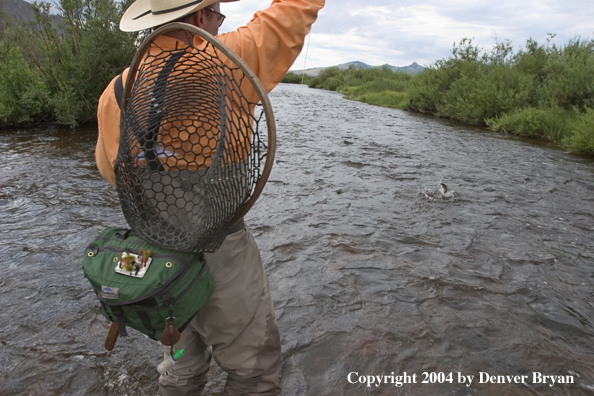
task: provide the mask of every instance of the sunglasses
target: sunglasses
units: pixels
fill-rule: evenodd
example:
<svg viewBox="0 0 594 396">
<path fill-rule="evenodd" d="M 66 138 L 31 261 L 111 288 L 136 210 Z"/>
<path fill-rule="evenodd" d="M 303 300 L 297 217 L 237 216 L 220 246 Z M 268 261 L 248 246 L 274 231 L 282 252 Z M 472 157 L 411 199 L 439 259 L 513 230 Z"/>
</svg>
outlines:
<svg viewBox="0 0 594 396">
<path fill-rule="evenodd" d="M 205 9 L 209 10 L 211 12 L 216 14 L 217 16 L 217 20 L 219 28 L 223 23 L 226 17 L 225 15 L 218 12 L 209 7 L 205 7 Z"/>
</svg>

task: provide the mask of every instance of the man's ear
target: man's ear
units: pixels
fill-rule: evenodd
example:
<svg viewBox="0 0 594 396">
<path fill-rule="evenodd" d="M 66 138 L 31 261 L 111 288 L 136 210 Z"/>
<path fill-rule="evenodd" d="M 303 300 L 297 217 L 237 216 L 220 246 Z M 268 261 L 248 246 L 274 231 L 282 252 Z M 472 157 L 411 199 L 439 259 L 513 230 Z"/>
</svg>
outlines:
<svg viewBox="0 0 594 396">
<path fill-rule="evenodd" d="M 193 13 L 187 16 L 186 20 L 185 18 L 185 23 L 187 23 L 198 27 L 202 27 L 199 24 L 199 14 L 201 11 L 202 10 L 198 10 Z"/>
<path fill-rule="evenodd" d="M 198 10 L 193 14 L 192 18 L 194 18 L 195 26 L 200 27 L 198 28 L 203 28 L 205 25 L 206 12 L 202 9 L 199 10 Z"/>
</svg>

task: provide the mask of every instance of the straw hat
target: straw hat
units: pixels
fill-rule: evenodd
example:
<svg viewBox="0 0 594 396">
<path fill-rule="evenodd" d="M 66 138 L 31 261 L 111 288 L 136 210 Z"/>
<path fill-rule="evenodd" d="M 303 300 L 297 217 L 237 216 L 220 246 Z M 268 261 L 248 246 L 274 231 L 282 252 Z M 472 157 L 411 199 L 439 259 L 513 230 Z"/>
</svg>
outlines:
<svg viewBox="0 0 594 396">
<path fill-rule="evenodd" d="M 236 0 L 136 0 L 125 12 L 120 22 L 120 30 L 129 32 L 138 31 L 161 25 L 170 22 L 220 1 L 225 2 L 238 1 Z"/>
</svg>

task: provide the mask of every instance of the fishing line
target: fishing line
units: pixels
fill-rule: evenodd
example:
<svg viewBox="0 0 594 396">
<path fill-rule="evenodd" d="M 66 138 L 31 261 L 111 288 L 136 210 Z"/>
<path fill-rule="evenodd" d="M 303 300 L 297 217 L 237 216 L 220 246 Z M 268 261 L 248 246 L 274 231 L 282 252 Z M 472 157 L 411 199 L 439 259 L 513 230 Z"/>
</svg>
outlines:
<svg viewBox="0 0 594 396">
<path fill-rule="evenodd" d="M 276 216 L 276 222 L 272 234 L 263 249 L 264 251 L 276 235 L 279 223 L 280 223 L 280 216 L 283 212 L 286 199 L 286 195 L 288 182 L 288 177 L 291 173 L 293 162 L 294 145 L 297 132 L 298 123 L 300 119 L 303 93 L 303 87 L 305 79 L 305 72 L 308 54 L 312 31 L 310 30 L 307 43 L 304 62 L 303 66 L 303 70 L 300 90 L 299 101 L 297 109 L 298 111 L 296 120 L 294 124 L 293 132 L 291 142 L 287 173 L 286 173 L 282 198 L 280 209 Z"/>
</svg>

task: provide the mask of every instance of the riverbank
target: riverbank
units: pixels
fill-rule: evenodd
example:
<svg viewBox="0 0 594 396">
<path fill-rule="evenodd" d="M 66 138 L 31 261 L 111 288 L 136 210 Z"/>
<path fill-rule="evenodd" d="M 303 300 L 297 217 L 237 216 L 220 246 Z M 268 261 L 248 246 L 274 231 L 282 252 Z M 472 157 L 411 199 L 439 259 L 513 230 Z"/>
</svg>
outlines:
<svg viewBox="0 0 594 396">
<path fill-rule="evenodd" d="M 459 121 L 469 125 L 485 126 L 494 131 L 502 132 L 554 142 L 567 151 L 594 155 L 594 41 L 575 39 L 562 46 L 551 44 L 552 34 L 546 45 L 539 45 L 536 41 L 528 40 L 524 49 L 515 54 L 509 42 L 498 43 L 490 53 L 475 45 L 468 39 L 464 39 L 454 47 L 449 58 L 441 60 L 418 75 L 392 72 L 389 68 L 371 69 L 349 69 L 327 68 L 316 77 L 287 74 L 282 81 L 288 83 L 306 83 L 309 87 L 337 91 L 348 99 L 375 105 L 413 111 Z"/>
</svg>

